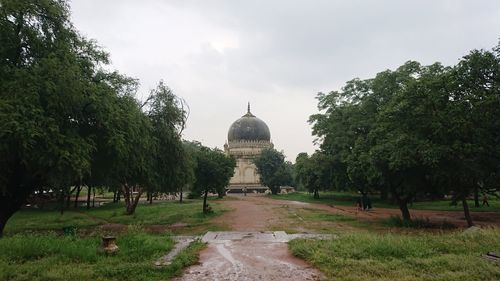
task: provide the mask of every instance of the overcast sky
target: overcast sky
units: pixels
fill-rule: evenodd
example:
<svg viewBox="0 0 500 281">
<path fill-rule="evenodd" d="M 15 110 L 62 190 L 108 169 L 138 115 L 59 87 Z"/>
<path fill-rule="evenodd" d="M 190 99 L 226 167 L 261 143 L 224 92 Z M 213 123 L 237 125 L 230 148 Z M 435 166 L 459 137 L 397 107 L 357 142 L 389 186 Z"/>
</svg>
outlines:
<svg viewBox="0 0 500 281">
<path fill-rule="evenodd" d="M 268 124 L 275 147 L 285 152 L 287 159 L 293 161 L 299 152 L 313 152 L 311 129 L 307 121 L 309 116 L 317 112 L 315 97 L 317 93 L 340 89 L 346 81 L 356 77 L 369 78 L 386 69 L 393 69 L 409 60 L 416 60 L 424 64 L 440 61 L 446 65 L 454 64 L 471 49 L 490 49 L 496 45 L 500 37 L 500 1 L 493 0 L 403 1 L 299 1 L 285 0 L 281 1 L 229 0 L 225 1 L 109 0 L 72 0 L 72 21 L 84 35 L 95 40 L 111 54 L 112 67 L 122 73 L 140 79 L 139 98 L 144 97 L 162 78 L 176 94 L 187 101 L 191 111 L 184 139 L 201 141 L 204 145 L 222 148 L 227 138 L 227 131 L 231 123 L 246 113 L 247 102 L 251 103 L 253 113 Z"/>
</svg>

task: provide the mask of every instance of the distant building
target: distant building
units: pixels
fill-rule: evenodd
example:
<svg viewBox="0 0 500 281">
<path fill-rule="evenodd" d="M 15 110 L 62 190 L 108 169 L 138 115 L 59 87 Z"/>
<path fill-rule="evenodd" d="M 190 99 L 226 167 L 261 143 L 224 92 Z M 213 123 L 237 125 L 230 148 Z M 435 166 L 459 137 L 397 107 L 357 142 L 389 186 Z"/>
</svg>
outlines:
<svg viewBox="0 0 500 281">
<path fill-rule="evenodd" d="M 235 172 L 230 181 L 228 192 L 242 192 L 243 188 L 247 188 L 248 192 L 256 191 L 261 192 L 265 191 L 268 187 L 263 187 L 260 182 L 260 178 L 253 160 L 256 156 L 260 154 L 263 149 L 274 147 L 270 140 L 270 131 L 266 123 L 252 114 L 250 110 L 250 104 L 248 104 L 248 109 L 247 113 L 233 123 L 229 128 L 227 142 L 223 147 L 226 153 L 235 157 L 236 161 L 236 165 Z"/>
</svg>

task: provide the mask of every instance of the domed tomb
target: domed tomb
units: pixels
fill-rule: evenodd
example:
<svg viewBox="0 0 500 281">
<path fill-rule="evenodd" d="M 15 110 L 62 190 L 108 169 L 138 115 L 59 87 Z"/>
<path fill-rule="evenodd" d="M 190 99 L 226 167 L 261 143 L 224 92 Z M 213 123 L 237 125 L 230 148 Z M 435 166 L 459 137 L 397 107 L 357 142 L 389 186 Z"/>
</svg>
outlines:
<svg viewBox="0 0 500 281">
<path fill-rule="evenodd" d="M 243 140 L 254 141 L 270 141 L 270 132 L 268 127 L 265 122 L 255 116 L 249 111 L 239 119 L 234 122 L 231 126 L 228 132 L 228 142 L 235 141 Z"/>
<path fill-rule="evenodd" d="M 260 154 L 263 149 L 274 147 L 270 140 L 270 131 L 266 123 L 251 113 L 249 103 L 247 113 L 233 123 L 229 128 L 227 142 L 224 146 L 224 150 L 228 155 L 232 155 L 236 160 L 235 172 L 229 183 L 229 192 L 241 192 L 245 187 L 248 192 L 255 191 L 262 192 L 268 188 L 263 187 L 260 182 L 260 178 L 253 160 L 256 156 Z"/>
</svg>

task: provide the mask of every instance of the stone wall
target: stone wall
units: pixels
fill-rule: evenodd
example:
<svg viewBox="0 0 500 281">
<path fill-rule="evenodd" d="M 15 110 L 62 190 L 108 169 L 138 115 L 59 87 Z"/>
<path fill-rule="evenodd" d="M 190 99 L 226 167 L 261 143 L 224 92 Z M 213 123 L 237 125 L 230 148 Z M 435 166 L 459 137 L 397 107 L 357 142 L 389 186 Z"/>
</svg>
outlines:
<svg viewBox="0 0 500 281">
<path fill-rule="evenodd" d="M 234 175 L 231 179 L 229 188 L 231 189 L 231 186 L 240 188 L 242 186 L 260 186 L 260 178 L 253 160 L 256 156 L 260 154 L 263 149 L 268 148 L 273 148 L 273 144 L 268 141 L 234 141 L 226 144 L 224 147 L 226 153 L 235 157 L 236 159 L 236 166 Z"/>
</svg>

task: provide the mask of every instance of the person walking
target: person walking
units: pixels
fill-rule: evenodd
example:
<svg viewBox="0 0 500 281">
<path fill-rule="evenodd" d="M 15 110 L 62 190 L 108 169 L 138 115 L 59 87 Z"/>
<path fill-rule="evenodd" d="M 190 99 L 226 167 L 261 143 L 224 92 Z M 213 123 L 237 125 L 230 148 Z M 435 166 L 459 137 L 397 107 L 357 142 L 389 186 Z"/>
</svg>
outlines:
<svg viewBox="0 0 500 281">
<path fill-rule="evenodd" d="M 360 197 L 358 197 L 357 202 L 357 209 L 358 211 L 362 211 L 363 209 L 362 198 Z"/>
<path fill-rule="evenodd" d="M 486 194 L 485 195 L 484 193 L 483 198 L 482 206 L 486 206 L 485 205 L 489 207 L 490 206 L 488 200 L 488 198 Z"/>
</svg>

